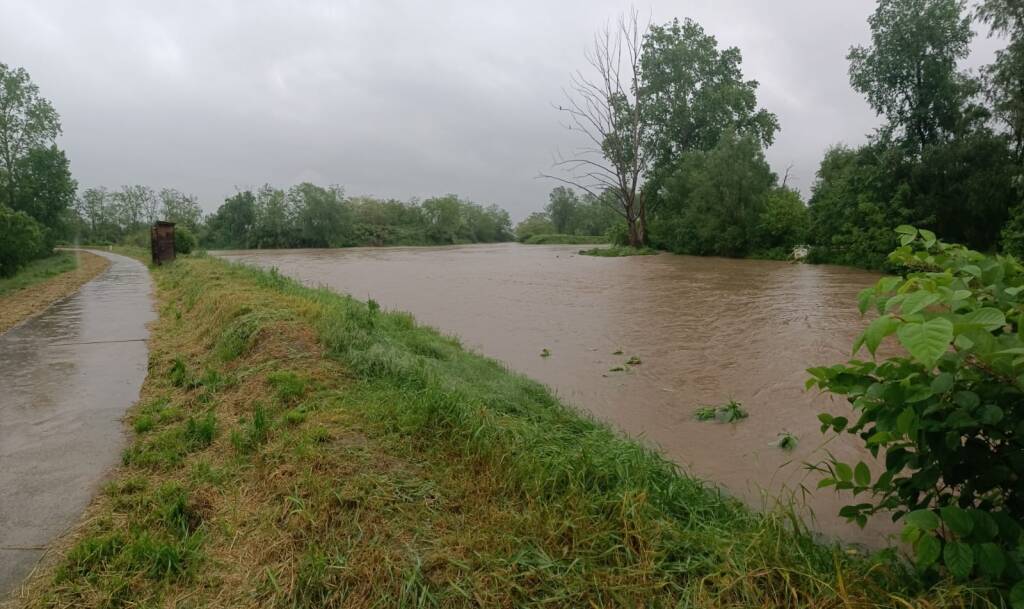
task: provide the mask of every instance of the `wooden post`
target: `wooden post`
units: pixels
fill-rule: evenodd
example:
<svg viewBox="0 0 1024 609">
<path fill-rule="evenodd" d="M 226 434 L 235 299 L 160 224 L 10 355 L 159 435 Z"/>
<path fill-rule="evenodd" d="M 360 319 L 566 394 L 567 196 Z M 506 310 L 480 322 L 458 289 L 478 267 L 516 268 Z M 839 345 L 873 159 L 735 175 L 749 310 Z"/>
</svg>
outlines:
<svg viewBox="0 0 1024 609">
<path fill-rule="evenodd" d="M 175 258 L 175 225 L 173 222 L 159 221 L 151 228 L 151 249 L 152 261 L 154 265 L 160 265 L 168 261 L 173 261 Z"/>
</svg>

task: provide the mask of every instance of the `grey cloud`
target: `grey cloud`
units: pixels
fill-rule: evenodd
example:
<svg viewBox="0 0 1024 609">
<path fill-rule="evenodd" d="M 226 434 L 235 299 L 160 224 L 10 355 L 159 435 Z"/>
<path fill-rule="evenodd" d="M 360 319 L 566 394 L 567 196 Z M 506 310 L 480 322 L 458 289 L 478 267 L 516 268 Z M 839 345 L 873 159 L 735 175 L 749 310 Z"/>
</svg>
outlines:
<svg viewBox="0 0 1024 609">
<path fill-rule="evenodd" d="M 197 193 L 210 211 L 237 187 L 305 181 L 343 184 L 349 193 L 405 198 L 454 192 L 481 202 L 502 204 L 518 219 L 542 206 L 553 184 L 534 177 L 549 167 L 555 149 L 570 149 L 574 139 L 560 127 L 556 103 L 571 71 L 583 66 L 582 52 L 596 29 L 630 6 L 613 0 L 548 2 L 272 2 L 97 2 L 6 0 L 0 6 L 0 62 L 26 68 L 63 117 L 62 143 L 71 158 L 73 171 L 83 186 L 137 183 L 175 187 Z M 782 130 L 767 156 L 779 174 L 792 164 L 792 182 L 807 194 L 822 152 L 834 142 L 860 143 L 878 120 L 847 83 L 845 55 L 850 45 L 867 40 L 866 18 L 874 4 L 867 0 L 792 0 L 781 2 L 736 0 L 660 1 L 635 6 L 658 23 L 677 17 L 693 17 L 724 44 L 742 48 L 746 75 L 761 82 L 760 103 L 780 116 Z M 970 66 L 987 62 L 996 42 L 980 38 Z"/>
</svg>

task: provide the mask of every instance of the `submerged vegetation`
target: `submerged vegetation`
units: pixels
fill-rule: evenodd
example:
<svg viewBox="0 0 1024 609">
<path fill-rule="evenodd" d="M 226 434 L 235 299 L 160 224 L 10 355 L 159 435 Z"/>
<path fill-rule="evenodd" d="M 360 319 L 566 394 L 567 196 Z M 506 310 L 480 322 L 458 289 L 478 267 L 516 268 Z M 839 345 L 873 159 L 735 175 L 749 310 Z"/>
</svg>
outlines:
<svg viewBox="0 0 1024 609">
<path fill-rule="evenodd" d="M 749 414 L 740 403 L 734 400 L 729 400 L 727 403 L 716 406 L 704 406 L 697 409 L 694 414 L 698 421 L 714 421 L 726 423 L 730 423 L 739 421 L 748 417 Z"/>
<path fill-rule="evenodd" d="M 609 239 L 604 236 L 574 235 L 567 234 L 534 234 L 523 240 L 523 243 L 532 245 L 541 244 L 595 244 L 608 243 Z"/>
<path fill-rule="evenodd" d="M 593 248 L 585 250 L 581 250 L 577 253 L 581 255 L 600 257 L 620 257 L 633 256 L 652 255 L 660 253 L 658 250 L 652 248 L 644 247 L 639 248 L 626 245 L 613 245 L 609 247 Z"/>
<path fill-rule="evenodd" d="M 864 557 L 816 541 L 787 514 L 758 514 L 702 482 L 686 476 L 655 453 L 560 404 L 546 389 L 492 361 L 463 350 L 456 341 L 416 325 L 407 314 L 382 312 L 350 298 L 304 286 L 278 275 L 206 258 L 184 259 L 155 271 L 161 317 L 153 329 L 150 373 L 131 419 L 138 432 L 119 470 L 53 566 L 35 577 L 22 601 L 29 607 L 163 605 L 187 595 L 195 606 L 617 606 L 898 606 L 918 598 L 934 607 L 968 604 L 972 591 L 939 581 L 931 588 L 916 581 L 899 563 Z"/>
</svg>

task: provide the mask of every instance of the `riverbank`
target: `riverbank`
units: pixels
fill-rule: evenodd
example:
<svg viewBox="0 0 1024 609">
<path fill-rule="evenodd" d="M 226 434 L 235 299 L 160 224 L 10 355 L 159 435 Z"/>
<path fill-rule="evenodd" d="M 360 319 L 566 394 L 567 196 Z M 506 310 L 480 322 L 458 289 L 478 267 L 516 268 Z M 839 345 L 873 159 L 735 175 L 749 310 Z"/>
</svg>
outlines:
<svg viewBox="0 0 1024 609">
<path fill-rule="evenodd" d="M 154 271 L 160 316 L 151 333 L 150 372 L 130 421 L 137 434 L 124 455 L 124 463 L 55 560 L 32 581 L 19 602 L 28 607 L 190 604 L 194 606 L 715 606 L 897 606 L 924 593 L 933 607 L 965 604 L 964 591 L 942 585 L 927 592 L 899 567 L 816 543 L 784 513 L 757 514 L 700 481 L 681 474 L 666 460 L 560 404 L 547 390 L 398 313 L 389 313 L 332 292 L 307 288 L 272 271 L 260 271 L 208 258 L 186 259 Z"/>
<path fill-rule="evenodd" d="M 587 235 L 552 234 L 538 234 L 529 237 L 521 242 L 528 245 L 555 245 L 568 244 L 572 245 L 585 244 L 606 244 L 610 243 L 610 239 L 606 236 L 602 235 L 593 236 Z"/>
<path fill-rule="evenodd" d="M 104 271 L 111 264 L 104 258 L 87 252 L 58 252 L 52 256 L 32 262 L 11 277 L 0 280 L 0 334 L 44 310 L 55 302 L 75 292 L 83 285 Z"/>
</svg>

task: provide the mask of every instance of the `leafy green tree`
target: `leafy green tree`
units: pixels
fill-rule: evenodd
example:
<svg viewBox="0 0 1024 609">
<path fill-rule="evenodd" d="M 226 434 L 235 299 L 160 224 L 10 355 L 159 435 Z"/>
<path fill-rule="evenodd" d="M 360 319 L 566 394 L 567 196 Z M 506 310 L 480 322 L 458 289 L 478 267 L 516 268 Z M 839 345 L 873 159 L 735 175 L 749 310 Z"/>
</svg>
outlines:
<svg viewBox="0 0 1024 609">
<path fill-rule="evenodd" d="M 139 185 L 125 185 L 111 195 L 118 223 L 122 233 L 136 231 L 145 227 L 148 210 L 152 207 L 155 195 L 152 189 Z"/>
<path fill-rule="evenodd" d="M 193 232 L 198 230 L 202 219 L 202 211 L 196 197 L 171 188 L 164 188 L 159 192 L 160 208 L 160 214 L 164 220 L 172 222 L 185 227 Z"/>
<path fill-rule="evenodd" d="M 294 246 L 296 233 L 294 219 L 294 210 L 289 203 L 286 193 L 282 190 L 273 188 L 267 184 L 256 191 L 256 225 L 252 242 L 257 248 L 284 248 Z"/>
<path fill-rule="evenodd" d="M 71 174 L 68 160 L 63 151 L 52 145 L 45 148 L 34 148 L 16 162 L 16 172 L 18 179 L 15 185 L 14 210 L 24 211 L 41 225 L 46 252 L 51 249 L 57 240 L 66 236 L 72 213 L 77 185 Z"/>
<path fill-rule="evenodd" d="M 784 187 L 774 187 L 766 194 L 764 204 L 757 221 L 754 239 L 755 254 L 759 257 L 782 259 L 788 258 L 792 253 L 794 247 L 806 243 L 809 224 L 807 207 L 796 190 Z"/>
<path fill-rule="evenodd" d="M 464 215 L 462 211 L 460 201 L 456 195 L 451 194 L 441 197 L 430 198 L 423 202 L 422 206 L 427 224 L 427 236 L 432 242 L 442 244 L 453 244 L 468 241 L 468 233 Z"/>
<path fill-rule="evenodd" d="M 913 211 L 910 223 L 929 229 L 947 239 L 986 251 L 995 248 L 999 240 L 1000 230 L 1009 217 L 1009 211 L 1020 199 L 1013 181 L 1020 171 L 1004 136 L 996 136 L 983 129 L 964 134 L 945 144 L 927 147 L 911 167 L 907 180 L 910 194 L 906 203 Z"/>
<path fill-rule="evenodd" d="M 31 80 L 28 72 L 21 68 L 13 69 L 0 62 L 0 189 L 6 196 L 6 204 L 13 209 L 19 209 L 18 190 L 24 160 L 32 150 L 46 149 L 54 145 L 55 139 L 61 132 L 59 117 L 51 103 L 40 95 L 38 88 Z"/>
<path fill-rule="evenodd" d="M 257 213 L 256 208 L 256 198 L 252 191 L 246 190 L 229 197 L 207 221 L 205 241 L 215 247 L 238 248 L 245 248 L 250 246 L 256 226 Z"/>
<path fill-rule="evenodd" d="M 0 277 L 11 276 L 31 260 L 40 256 L 47 250 L 43 234 L 43 227 L 25 212 L 12 210 L 4 205 L 0 205 Z"/>
<path fill-rule="evenodd" d="M 986 68 L 988 94 L 992 104 L 993 114 L 1009 132 L 1017 161 L 1024 160 L 1024 4 L 1016 0 L 983 0 L 978 7 L 978 15 L 982 20 L 990 25 L 992 33 L 1008 38 L 1008 45 L 1003 49 L 997 51 L 995 61 Z"/>
<path fill-rule="evenodd" d="M 549 196 L 549 202 L 545 210 L 557 234 L 571 234 L 574 230 L 578 217 L 580 201 L 575 191 L 562 185 L 553 189 Z"/>
<path fill-rule="evenodd" d="M 765 206 L 765 200 L 776 179 L 765 160 L 760 141 L 749 135 L 742 136 L 728 130 L 710 151 L 692 151 L 683 155 L 676 171 L 666 180 L 663 205 L 652 223 L 652 241 L 675 252 L 700 255 L 742 256 L 749 254 L 757 236 L 758 223 Z"/>
<path fill-rule="evenodd" d="M 288 196 L 292 207 L 296 210 L 296 222 L 300 245 L 307 247 L 337 247 L 350 242 L 351 238 L 352 217 L 351 210 L 344 203 L 344 194 L 342 188 L 338 186 L 324 188 L 308 183 L 303 183 L 290 189 Z"/>
<path fill-rule="evenodd" d="M 554 225 L 546 212 L 535 212 L 516 225 L 515 232 L 517 240 L 524 241 L 535 235 L 543 235 L 556 233 Z"/>
<path fill-rule="evenodd" d="M 883 129 L 883 135 L 893 135 L 917 152 L 928 145 L 948 141 L 962 124 L 966 102 L 976 89 L 975 84 L 957 70 L 957 62 L 967 57 L 973 34 L 965 0 L 880 0 L 875 11 L 868 20 L 871 31 L 871 45 L 852 47 L 849 54 L 851 86 L 866 96 L 870 105 L 889 122 Z"/>
<path fill-rule="evenodd" d="M 653 191 L 675 170 L 680 156 L 691 151 L 708 151 L 715 147 L 726 130 L 750 137 L 765 147 L 771 144 L 780 125 L 775 115 L 758 106 L 756 95 L 758 82 L 744 79 L 741 68 L 742 54 L 737 47 L 719 48 L 717 40 L 691 19 L 674 20 L 662 26 L 652 26 L 645 37 L 641 65 L 643 77 L 642 92 L 645 118 L 651 125 L 648 147 L 655 166 Z"/>
<path fill-rule="evenodd" d="M 902 177 L 908 173 L 905 156 L 898 151 L 877 143 L 856 149 L 836 146 L 827 152 L 820 166 L 809 203 L 809 240 L 812 246 L 810 261 L 879 268 L 885 265 L 887 254 L 897 243 L 890 226 L 911 221 L 912 211 L 906 206 L 910 188 L 902 183 Z"/>
</svg>

